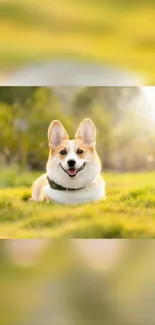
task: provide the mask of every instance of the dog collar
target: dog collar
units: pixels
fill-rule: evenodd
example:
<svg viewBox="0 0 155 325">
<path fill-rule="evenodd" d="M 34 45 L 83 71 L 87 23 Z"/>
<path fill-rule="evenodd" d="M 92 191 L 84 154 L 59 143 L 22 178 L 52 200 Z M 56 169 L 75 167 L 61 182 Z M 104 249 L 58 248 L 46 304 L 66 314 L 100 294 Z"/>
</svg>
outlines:
<svg viewBox="0 0 155 325">
<path fill-rule="evenodd" d="M 82 189 L 85 187 L 77 188 L 78 189 L 70 188 L 66 188 L 56 183 L 52 180 L 48 177 L 50 176 L 47 176 L 47 179 L 51 188 L 56 190 L 65 191 L 73 191 Z"/>
</svg>

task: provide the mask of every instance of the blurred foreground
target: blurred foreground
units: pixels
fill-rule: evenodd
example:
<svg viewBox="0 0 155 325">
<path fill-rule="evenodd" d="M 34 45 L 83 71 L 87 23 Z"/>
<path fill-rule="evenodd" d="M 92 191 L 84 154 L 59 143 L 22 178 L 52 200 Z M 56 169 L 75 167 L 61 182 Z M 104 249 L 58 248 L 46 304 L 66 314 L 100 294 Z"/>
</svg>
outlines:
<svg viewBox="0 0 155 325">
<path fill-rule="evenodd" d="M 56 64 L 55 59 L 62 65 L 75 60 L 77 66 L 82 63 L 84 69 L 84 78 L 81 77 L 81 83 L 90 78 L 89 69 L 85 72 L 88 63 L 93 66 L 94 63 L 100 67 L 103 74 L 103 79 L 100 79 L 101 72 L 98 72 L 99 77 L 94 79 L 102 81 L 102 85 L 106 85 L 106 78 L 109 80 L 111 85 L 122 85 L 155 84 L 155 66 L 154 61 L 155 51 L 154 40 L 155 22 L 154 18 L 155 12 L 155 4 L 153 0 L 143 1 L 128 1 L 114 0 L 109 1 L 93 0 L 89 1 L 73 0 L 61 0 L 55 1 L 47 0 L 39 2 L 35 0 L 19 1 L 21 0 L 0 0 L 0 40 L 1 44 L 0 53 L 1 85 L 3 83 L 20 85 L 30 81 L 32 86 L 33 70 L 40 79 L 35 79 L 40 86 L 41 79 L 44 74 L 43 85 L 63 84 L 64 78 L 63 73 L 64 69 L 57 67 L 57 74 L 56 67 L 47 71 L 46 67 L 51 64 Z M 70 67 L 65 77 L 68 81 L 72 81 L 70 74 L 72 75 L 72 70 Z M 21 68 L 21 74 L 22 78 L 18 78 L 18 69 Z M 53 72 L 56 76 L 54 81 L 50 76 Z M 125 72 L 124 79 L 122 77 L 122 68 Z M 27 68 L 29 72 L 29 79 L 27 73 Z M 48 76 L 45 78 L 46 70 Z M 79 78 L 76 84 L 79 84 Z M 91 80 L 93 76 L 91 73 Z"/>
<path fill-rule="evenodd" d="M 9 240 L 0 242 L 0 316 L 0 324 L 5 325 L 52 325 L 77 324 L 134 325 L 154 325 L 155 321 L 154 301 L 155 297 L 155 283 L 154 279 L 155 265 L 155 241 L 121 240 L 81 240 L 59 241 L 37 240 Z"/>
<path fill-rule="evenodd" d="M 63 86 L 105 86 L 137 86 L 143 84 L 145 84 L 146 80 L 137 74 L 129 72 L 124 69 L 114 67 L 104 64 L 99 64 L 84 62 L 80 62 L 77 60 L 54 60 L 42 62 L 21 68 L 12 72 L 9 77 L 4 80 L 2 78 L 1 85 L 5 86 Z"/>
</svg>

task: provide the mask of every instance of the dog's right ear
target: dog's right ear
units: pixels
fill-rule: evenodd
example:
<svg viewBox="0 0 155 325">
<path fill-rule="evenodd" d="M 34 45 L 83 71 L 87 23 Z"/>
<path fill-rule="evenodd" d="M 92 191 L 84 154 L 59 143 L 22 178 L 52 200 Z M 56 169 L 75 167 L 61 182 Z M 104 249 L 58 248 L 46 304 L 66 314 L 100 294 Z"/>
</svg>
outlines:
<svg viewBox="0 0 155 325">
<path fill-rule="evenodd" d="M 55 120 L 50 124 L 48 131 L 49 146 L 52 147 L 56 147 L 61 144 L 61 143 L 64 139 L 68 139 L 69 138 L 68 135 L 63 126 L 59 121 Z"/>
<path fill-rule="evenodd" d="M 89 119 L 84 119 L 80 125 L 75 136 L 75 138 L 80 138 L 85 144 L 95 146 L 96 138 L 96 130 L 95 126 L 91 120 Z"/>
</svg>

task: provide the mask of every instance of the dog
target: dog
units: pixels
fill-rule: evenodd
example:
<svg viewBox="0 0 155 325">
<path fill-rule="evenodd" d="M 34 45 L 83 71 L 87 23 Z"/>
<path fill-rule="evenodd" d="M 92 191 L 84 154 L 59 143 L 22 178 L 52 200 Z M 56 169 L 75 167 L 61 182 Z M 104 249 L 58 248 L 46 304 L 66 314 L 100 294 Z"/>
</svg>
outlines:
<svg viewBox="0 0 155 325">
<path fill-rule="evenodd" d="M 46 167 L 46 171 L 47 173 L 38 178 L 32 185 L 32 194 L 31 201 L 42 201 L 47 200 L 56 202 L 62 204 L 70 205 L 75 204 L 81 204 L 100 200 L 105 198 L 105 183 L 101 175 L 101 163 L 95 149 L 96 141 L 96 129 L 93 123 L 90 119 L 84 119 L 78 129 L 74 140 L 70 140 L 66 131 L 63 126 L 59 121 L 55 120 L 50 124 L 48 131 L 48 136 L 50 151 L 48 161 Z"/>
</svg>

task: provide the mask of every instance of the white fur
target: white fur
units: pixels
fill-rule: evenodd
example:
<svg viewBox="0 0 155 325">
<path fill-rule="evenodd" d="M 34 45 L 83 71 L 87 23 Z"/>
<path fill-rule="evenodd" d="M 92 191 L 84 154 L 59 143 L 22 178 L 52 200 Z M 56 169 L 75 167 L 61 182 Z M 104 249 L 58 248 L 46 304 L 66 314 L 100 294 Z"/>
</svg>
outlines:
<svg viewBox="0 0 155 325">
<path fill-rule="evenodd" d="M 44 192 L 50 199 L 62 204 L 67 204 L 71 205 L 90 202 L 93 201 L 97 201 L 105 198 L 105 182 L 102 180 L 97 179 L 83 189 L 75 191 L 62 191 L 51 189 L 49 185 L 45 187 Z"/>
<path fill-rule="evenodd" d="M 73 144 L 73 140 L 68 140 L 70 149 L 68 153 L 61 162 L 62 165 L 64 169 L 67 169 L 67 161 L 73 158 L 76 162 L 76 168 L 80 168 L 83 164 L 84 163 L 86 164 L 83 170 L 82 170 L 73 178 L 69 177 L 67 173 L 64 172 L 60 166 L 60 161 L 58 156 L 57 155 L 47 162 L 47 164 L 46 168 L 48 176 L 55 182 L 65 187 L 72 188 L 76 189 L 77 188 L 83 187 L 94 181 L 99 174 L 101 170 L 101 167 L 99 163 L 94 160 L 92 160 L 92 156 L 88 151 L 84 159 L 78 157 L 73 148 L 74 142 Z"/>
</svg>

